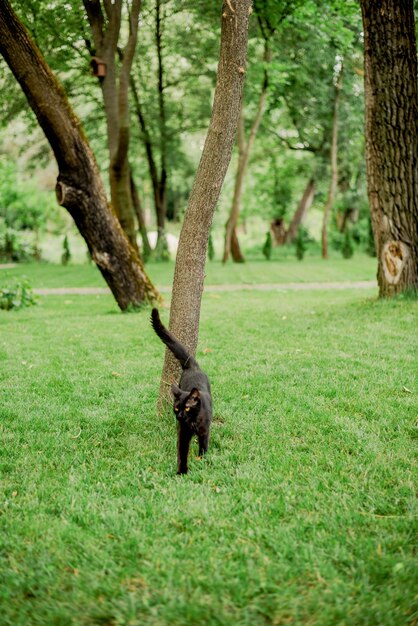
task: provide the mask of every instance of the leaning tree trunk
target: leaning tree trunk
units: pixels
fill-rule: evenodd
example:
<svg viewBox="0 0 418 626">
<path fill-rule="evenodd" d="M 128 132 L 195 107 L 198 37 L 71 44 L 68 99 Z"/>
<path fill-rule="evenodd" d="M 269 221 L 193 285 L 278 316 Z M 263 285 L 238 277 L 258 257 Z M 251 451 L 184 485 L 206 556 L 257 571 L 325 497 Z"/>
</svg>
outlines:
<svg viewBox="0 0 418 626">
<path fill-rule="evenodd" d="M 293 243 L 296 237 L 299 226 L 302 224 L 313 201 L 315 193 L 315 182 L 314 178 L 311 178 L 306 185 L 304 192 L 292 219 L 285 236 L 285 243 Z"/>
<path fill-rule="evenodd" d="M 335 93 L 333 105 L 332 130 L 331 151 L 331 177 L 329 190 L 327 199 L 323 212 L 322 235 L 322 259 L 328 259 L 328 229 L 329 215 L 333 204 L 338 182 L 338 165 L 337 161 L 338 151 L 338 146 L 337 142 L 338 134 L 338 110 L 340 94 L 342 86 L 342 81 L 343 65 L 341 64 L 335 87 Z"/>
<path fill-rule="evenodd" d="M 365 45 L 365 115 L 366 155 L 368 179 L 368 194 L 378 261 L 378 275 L 379 293 L 381 297 L 391 296 L 409 289 L 418 290 L 418 106 L 417 83 L 417 59 L 413 0 L 394 2 L 390 0 L 361 0 Z"/>
<path fill-rule="evenodd" d="M 147 276 L 137 255 L 128 242 L 117 219 L 109 208 L 94 156 L 81 130 L 81 124 L 73 112 L 62 89 L 7 0 L 0 3 L 0 51 L 23 90 L 51 146 L 58 164 L 59 172 L 56 188 L 58 202 L 69 211 L 87 244 L 91 255 L 109 286 L 119 306 L 123 310 L 131 306 L 139 306 L 146 300 L 159 300 L 159 295 Z"/>
<path fill-rule="evenodd" d="M 221 48 L 211 121 L 183 223 L 177 255 L 170 313 L 170 329 L 188 348 L 192 354 L 196 352 L 207 247 L 211 222 L 231 157 L 239 116 L 245 72 L 249 18 L 251 10 L 251 0 L 225 0 L 222 13 Z M 160 393 L 160 408 L 167 397 L 169 385 L 179 377 L 179 364 L 167 350 L 162 375 Z"/>
</svg>

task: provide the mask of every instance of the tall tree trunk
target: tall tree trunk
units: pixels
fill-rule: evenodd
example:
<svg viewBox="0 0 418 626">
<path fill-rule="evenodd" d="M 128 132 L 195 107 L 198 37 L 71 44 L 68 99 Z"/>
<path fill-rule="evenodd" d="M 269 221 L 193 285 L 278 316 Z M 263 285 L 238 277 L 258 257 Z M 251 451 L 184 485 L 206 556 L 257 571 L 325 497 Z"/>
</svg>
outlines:
<svg viewBox="0 0 418 626">
<path fill-rule="evenodd" d="M 394 2 L 390 0 L 361 0 L 365 45 L 365 114 L 366 156 L 368 179 L 368 194 L 378 261 L 378 280 L 380 297 L 388 297 L 409 289 L 418 290 L 418 107 L 417 84 L 417 59 L 413 0 Z"/>
<path fill-rule="evenodd" d="M 7 0 L 0 3 L 0 51 L 23 90 L 54 152 L 59 170 L 56 188 L 58 202 L 69 211 L 87 244 L 91 255 L 109 286 L 119 306 L 123 310 L 131 305 L 139 306 L 146 300 L 159 300 L 158 293 L 147 276 L 137 255 L 128 242 L 115 216 L 109 208 L 93 153 L 82 132 L 80 122 L 72 110 L 62 89 L 24 27 L 16 16 Z"/>
<path fill-rule="evenodd" d="M 338 154 L 338 109 L 341 90 L 342 86 L 343 64 L 341 64 L 335 87 L 335 93 L 333 105 L 332 130 L 331 150 L 330 154 L 331 160 L 331 177 L 329 190 L 327 199 L 323 212 L 322 235 L 322 259 L 328 259 L 328 228 L 329 216 L 333 203 L 338 182 L 338 164 L 337 160 Z"/>
<path fill-rule="evenodd" d="M 315 193 L 315 182 L 314 178 L 311 178 L 306 185 L 304 192 L 296 210 L 286 233 L 285 240 L 286 243 L 293 243 L 299 227 L 303 222 L 310 207 L 311 207 Z"/>
<path fill-rule="evenodd" d="M 197 347 L 200 313 L 208 239 L 213 216 L 230 160 L 239 118 L 245 72 L 249 19 L 251 8 L 251 0 L 225 0 L 222 12 L 221 47 L 211 120 L 201 158 L 189 200 L 180 237 L 175 270 L 170 316 L 170 329 L 190 351 L 194 355 Z M 179 365 L 170 352 L 166 351 L 160 391 L 160 408 L 167 395 L 170 384 L 179 378 Z"/>
<path fill-rule="evenodd" d="M 238 143 L 239 153 L 238 166 L 235 181 L 234 192 L 230 215 L 226 224 L 224 246 L 223 263 L 227 262 L 234 249 L 233 260 L 237 262 L 243 262 L 244 258 L 240 250 L 238 239 L 236 233 L 236 228 L 240 212 L 244 182 L 250 155 L 255 139 L 264 111 L 268 88 L 268 80 L 267 69 L 265 71 L 256 111 L 247 141 L 245 139 L 244 116 L 242 108 L 238 129 Z M 271 62 L 271 52 L 267 39 L 265 42 L 263 59 L 265 63 Z M 234 242 L 232 246 L 232 238 L 234 238 Z"/>
<path fill-rule="evenodd" d="M 133 0 L 129 13 L 129 34 L 127 43 L 124 50 L 120 51 L 121 63 L 118 71 L 116 65 L 116 57 L 118 53 L 118 43 L 121 25 L 122 0 L 115 0 L 111 3 L 103 2 L 107 19 L 107 28 L 103 28 L 106 22 L 101 6 L 100 0 L 83 0 L 86 11 L 92 31 L 95 48 L 94 53 L 106 63 L 106 75 L 100 79 L 106 116 L 108 143 L 110 158 L 109 175 L 112 205 L 125 232 L 132 246 L 137 250 L 136 233 L 131 195 L 130 174 L 128 155 L 130 131 L 129 108 L 128 96 L 130 75 L 137 39 L 138 24 L 141 0 Z"/>
</svg>

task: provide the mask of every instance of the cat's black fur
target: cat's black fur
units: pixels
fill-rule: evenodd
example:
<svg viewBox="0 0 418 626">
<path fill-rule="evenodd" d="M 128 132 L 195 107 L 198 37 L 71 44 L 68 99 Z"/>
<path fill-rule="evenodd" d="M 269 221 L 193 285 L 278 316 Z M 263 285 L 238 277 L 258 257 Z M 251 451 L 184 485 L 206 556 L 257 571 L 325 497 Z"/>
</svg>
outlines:
<svg viewBox="0 0 418 626">
<path fill-rule="evenodd" d="M 162 323 L 157 309 L 153 307 L 151 318 L 152 325 L 156 333 L 169 349 L 180 363 L 183 370 L 178 386 L 174 384 L 170 387 L 174 397 L 174 404 L 173 408 L 178 421 L 177 466 L 177 474 L 185 474 L 188 470 L 187 461 L 190 443 L 193 435 L 197 435 L 199 444 L 199 456 L 205 454 L 208 448 L 210 429 L 212 418 L 212 403 L 210 383 L 208 377 L 200 368 L 197 362 L 189 352 Z"/>
</svg>

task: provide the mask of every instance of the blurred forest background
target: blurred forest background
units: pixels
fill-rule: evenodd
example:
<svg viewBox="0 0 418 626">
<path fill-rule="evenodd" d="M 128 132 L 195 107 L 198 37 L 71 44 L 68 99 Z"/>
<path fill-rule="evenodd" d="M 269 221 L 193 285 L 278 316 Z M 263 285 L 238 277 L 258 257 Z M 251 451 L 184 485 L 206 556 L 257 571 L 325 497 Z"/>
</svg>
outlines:
<svg viewBox="0 0 418 626">
<path fill-rule="evenodd" d="M 361 14 L 357 2 L 333 0 L 318 3 L 314 0 L 258 0 L 250 24 L 247 73 L 237 145 L 214 218 L 209 247 L 209 258 L 242 262 L 246 259 L 341 255 L 347 258 L 360 251 L 375 255 L 367 198 L 364 152 L 364 83 Z M 147 0 L 142 3 L 135 50 L 129 80 L 129 161 L 132 195 L 129 209 L 138 246 L 144 260 L 174 258 L 178 236 L 209 122 L 216 77 L 220 36 L 219 3 L 184 0 Z M 0 261 L 36 260 L 67 263 L 88 263 L 87 247 L 68 213 L 57 205 L 54 188 L 58 171 L 52 152 L 20 88 L 4 61 L 0 62 L 0 89 L 6 95 L 0 102 Z M 109 174 L 112 116 L 103 85 L 110 68 L 98 54 L 94 19 L 89 2 L 57 0 L 20 0 L 15 7 L 64 89 L 82 123 L 83 129 L 92 147 L 110 198 Z M 114 72 L 113 97 L 118 98 L 124 57 L 129 41 L 129 21 L 125 8 L 121 11 L 119 30 L 112 43 Z"/>
</svg>

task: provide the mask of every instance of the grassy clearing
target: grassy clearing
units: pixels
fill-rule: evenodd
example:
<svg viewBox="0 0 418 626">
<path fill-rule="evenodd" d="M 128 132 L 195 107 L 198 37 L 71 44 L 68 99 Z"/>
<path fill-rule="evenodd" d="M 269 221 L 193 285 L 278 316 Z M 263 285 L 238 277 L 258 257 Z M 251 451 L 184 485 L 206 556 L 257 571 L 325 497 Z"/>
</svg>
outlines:
<svg viewBox="0 0 418 626">
<path fill-rule="evenodd" d="M 0 312 L 1 449 L 0 570 L 0 624 L 17 626 L 58 624 L 213 625 L 303 624 L 394 625 L 415 624 L 418 617 L 416 536 L 418 517 L 416 494 L 417 474 L 416 301 L 377 302 L 363 291 L 207 294 L 204 298 L 198 359 L 211 377 L 216 405 L 211 450 L 203 462 L 192 457 L 189 476 L 175 476 L 175 424 L 172 415 L 157 419 L 154 411 L 164 348 L 149 328 L 148 313 L 120 315 L 111 297 L 44 297 L 38 307 L 15 313 Z"/>
<path fill-rule="evenodd" d="M 376 259 L 359 254 L 349 260 L 343 259 L 339 255 L 325 262 L 320 257 L 310 257 L 301 262 L 296 260 L 250 261 L 244 264 L 229 264 L 224 267 L 220 261 L 208 262 L 206 266 L 206 285 L 276 283 L 301 282 L 338 282 L 374 280 L 376 276 Z M 95 265 L 75 265 L 63 266 L 44 263 L 21 264 L 14 269 L 0 270 L 0 286 L 10 281 L 27 276 L 33 288 L 52 287 L 87 287 L 104 286 L 104 280 Z M 174 262 L 162 263 L 150 262 L 147 266 L 147 271 L 157 286 L 171 285 L 174 272 Z"/>
</svg>

